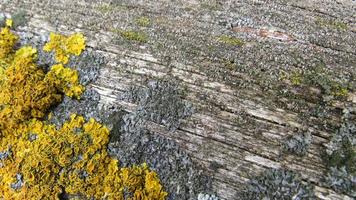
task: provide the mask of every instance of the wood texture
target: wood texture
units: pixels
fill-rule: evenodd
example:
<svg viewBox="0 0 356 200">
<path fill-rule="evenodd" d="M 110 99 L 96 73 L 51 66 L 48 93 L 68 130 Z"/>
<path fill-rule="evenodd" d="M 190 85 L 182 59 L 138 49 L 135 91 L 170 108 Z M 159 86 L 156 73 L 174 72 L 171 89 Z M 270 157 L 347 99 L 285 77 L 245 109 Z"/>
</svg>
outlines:
<svg viewBox="0 0 356 200">
<path fill-rule="evenodd" d="M 340 121 L 341 109 L 346 104 L 356 105 L 356 94 L 351 91 L 347 99 L 342 101 L 336 100 L 328 107 L 329 113 L 322 119 L 308 113 L 319 105 L 320 90 L 307 86 L 300 88 L 293 87 L 289 80 L 280 80 L 281 71 L 289 73 L 297 69 L 304 70 L 322 60 L 326 68 L 337 74 L 355 74 L 356 52 L 355 35 L 355 3 L 351 1 L 226 1 L 113 1 L 27 1 L 1 1 L 1 9 L 11 14 L 23 9 L 27 14 L 27 24 L 18 28 L 18 32 L 30 32 L 36 35 L 47 34 L 51 31 L 64 33 L 83 32 L 87 38 L 88 46 L 94 50 L 103 54 L 108 63 L 101 71 L 99 79 L 90 86 L 100 92 L 102 104 L 118 103 L 128 111 L 133 111 L 136 105 L 120 100 L 123 93 L 132 85 L 142 85 L 147 79 L 173 78 L 177 79 L 187 95 L 186 100 L 192 102 L 196 110 L 192 117 L 184 121 L 177 131 L 171 132 L 158 124 L 150 123 L 149 128 L 163 136 L 174 140 L 210 175 L 214 177 L 213 185 L 219 196 L 225 199 L 235 199 L 237 193 L 251 176 L 259 174 L 267 168 L 277 168 L 284 167 L 301 173 L 304 180 L 313 182 L 317 195 L 321 199 L 347 199 L 348 197 L 323 187 L 321 181 L 325 168 L 321 156 L 321 152 Z M 313 143 L 304 157 L 282 153 L 281 142 L 288 136 L 294 134 L 296 129 L 310 129 L 313 135 Z M 120 30 L 139 30 L 147 35 L 148 41 L 144 43 L 129 41 L 116 32 Z M 220 35 L 232 35 L 246 43 L 241 47 L 219 42 Z M 151 21 L 149 27 L 142 27 L 136 24 L 135 20 L 143 15 Z M 291 98 L 280 96 L 281 90 L 287 90 L 299 98 Z"/>
</svg>

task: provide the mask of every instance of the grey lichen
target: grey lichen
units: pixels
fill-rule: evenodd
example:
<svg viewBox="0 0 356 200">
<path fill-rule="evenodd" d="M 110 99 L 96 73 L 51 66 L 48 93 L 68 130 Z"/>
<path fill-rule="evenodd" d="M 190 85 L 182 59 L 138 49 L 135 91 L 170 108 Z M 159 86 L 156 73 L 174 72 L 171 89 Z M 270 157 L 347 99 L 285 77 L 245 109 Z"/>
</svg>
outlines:
<svg viewBox="0 0 356 200">
<path fill-rule="evenodd" d="M 106 63 L 103 56 L 99 53 L 95 52 L 92 48 L 88 48 L 79 56 L 75 57 L 71 57 L 68 67 L 74 69 L 78 72 L 79 76 L 79 81 L 82 85 L 86 86 L 85 92 L 81 95 L 80 100 L 76 100 L 65 96 L 60 104 L 52 109 L 52 117 L 48 120 L 52 123 L 60 127 L 69 117 L 72 113 L 76 113 L 83 116 L 87 119 L 94 118 L 101 122 L 103 113 L 100 112 L 99 106 L 100 94 L 87 85 L 94 82 L 100 74 L 100 70 Z M 38 59 L 37 64 L 43 68 L 43 69 L 48 70 L 51 65 L 55 64 L 53 53 L 48 53 L 43 51 L 42 48 L 38 48 Z M 38 38 L 34 44 L 35 46 L 40 45 L 48 39 L 44 37 L 42 38 Z"/>
<path fill-rule="evenodd" d="M 99 75 L 99 70 L 102 66 L 106 64 L 103 55 L 100 54 L 96 52 L 89 48 L 87 48 L 80 56 L 72 58 L 69 64 L 70 67 L 78 71 L 79 75 L 79 80 L 81 84 L 86 85 L 89 83 L 94 81 Z"/>
<path fill-rule="evenodd" d="M 159 80 L 152 80 L 148 82 L 147 87 L 131 87 L 125 94 L 123 98 L 131 102 L 138 104 L 138 107 L 136 113 L 137 117 L 142 118 L 142 120 L 149 120 L 165 126 L 172 131 L 176 130 L 180 126 L 181 120 L 188 117 L 192 114 L 194 110 L 192 104 L 183 100 L 182 97 L 183 97 L 182 93 L 179 89 L 177 81 Z"/>
<path fill-rule="evenodd" d="M 13 14 L 11 18 L 13 21 L 13 27 L 16 28 L 20 26 L 22 26 L 26 24 L 27 22 L 26 15 L 26 11 L 22 10 L 17 11 L 14 15 Z"/>
<path fill-rule="evenodd" d="M 24 10 L 20 10 L 11 15 L 8 13 L 6 13 L 0 12 L 0 27 L 3 27 L 5 24 L 6 19 L 11 19 L 12 21 L 12 28 L 15 29 L 20 26 L 22 26 L 26 24 L 27 22 L 26 16 L 26 12 Z"/>
<path fill-rule="evenodd" d="M 52 116 L 49 120 L 49 122 L 54 124 L 60 127 L 65 121 L 69 119 L 69 117 L 72 113 L 76 113 L 85 117 L 86 119 L 93 118 L 97 119 L 99 122 L 102 117 L 98 115 L 102 114 L 98 112 L 99 107 L 98 106 L 100 98 L 100 96 L 95 90 L 88 88 L 85 91 L 82 95 L 80 100 L 75 100 L 71 98 L 67 97 L 64 97 L 62 102 L 59 105 L 52 109 Z"/>
<path fill-rule="evenodd" d="M 213 194 L 207 194 L 199 193 L 197 200 L 223 200 L 219 198 L 215 195 Z"/>
<path fill-rule="evenodd" d="M 15 190 L 17 190 L 21 189 L 24 184 L 22 175 L 18 173 L 17 175 L 16 173 L 16 182 L 12 183 L 11 184 L 11 188 Z"/>
<path fill-rule="evenodd" d="M 244 189 L 239 199 L 248 200 L 254 200 L 258 199 L 269 200 L 290 200 L 294 199 L 303 200 L 307 200 L 316 199 L 315 195 L 313 191 L 313 186 L 307 183 L 303 182 L 299 174 L 289 170 L 283 169 L 269 169 L 262 174 L 250 180 L 247 185 Z"/>
<path fill-rule="evenodd" d="M 335 191 L 345 193 L 354 197 L 356 197 L 356 175 L 355 177 L 356 171 L 356 127 L 355 120 L 352 113 L 356 111 L 345 108 L 344 113 L 344 121 L 343 123 L 327 145 L 325 152 L 324 160 L 328 169 L 326 173 L 325 182 L 326 185 L 334 189 Z"/>
<path fill-rule="evenodd" d="M 203 171 L 196 166 L 186 152 L 185 152 L 173 141 L 165 138 L 153 132 L 151 132 L 145 128 L 145 120 L 140 116 L 139 110 L 132 113 L 127 113 L 122 111 L 118 113 L 118 116 L 110 117 L 112 120 L 113 127 L 111 131 L 111 139 L 108 150 L 111 156 L 117 157 L 120 161 L 120 165 L 124 166 L 128 166 L 145 162 L 154 170 L 159 174 L 161 182 L 168 193 L 168 200 L 183 199 L 192 200 L 196 200 L 199 192 L 211 192 L 211 179 L 203 174 Z"/>
<path fill-rule="evenodd" d="M 356 146 L 356 125 L 354 121 L 345 121 L 340 127 L 329 143 L 327 144 L 325 160 L 329 167 L 336 167 L 340 168 L 344 166 L 346 167 L 346 170 L 353 173 L 356 172 L 356 166 L 353 164 L 356 163 L 356 154 L 355 150 Z"/>
<path fill-rule="evenodd" d="M 38 139 L 38 135 L 34 133 L 29 133 L 28 138 L 28 139 L 30 142 L 34 141 Z"/>
<path fill-rule="evenodd" d="M 0 152 L 0 160 L 3 160 L 9 157 L 10 155 L 11 157 L 11 152 L 9 148 L 8 150 Z"/>
<path fill-rule="evenodd" d="M 62 102 L 57 106 L 52 108 L 52 117 L 48 120 L 59 127 L 67 120 L 72 113 L 76 113 L 82 115 L 88 119 L 93 117 L 100 121 L 102 113 L 99 112 L 98 103 L 99 105 L 100 95 L 94 90 L 87 85 L 94 82 L 100 74 L 100 70 L 106 63 L 102 55 L 91 48 L 86 48 L 81 54 L 80 56 L 72 56 L 67 66 L 77 71 L 79 75 L 79 81 L 82 85 L 87 86 L 79 101 L 65 96 Z M 50 53 L 43 51 L 43 46 L 49 39 L 49 33 L 37 35 L 29 32 L 21 32 L 21 45 L 30 45 L 36 47 L 38 56 L 37 65 L 47 72 L 52 65 L 56 64 L 53 51 Z"/>
<path fill-rule="evenodd" d="M 335 167 L 331 167 L 325 179 L 326 184 L 333 189 L 338 192 L 342 193 L 346 193 L 353 197 L 356 197 L 356 176 L 353 175 L 348 172 L 344 166 L 339 169 Z"/>
<path fill-rule="evenodd" d="M 312 141 L 312 136 L 310 132 L 307 132 L 303 133 L 298 133 L 289 137 L 284 141 L 283 145 L 283 149 L 287 152 L 295 154 L 299 156 L 302 156 L 306 154 Z"/>
<path fill-rule="evenodd" d="M 80 56 L 76 57 L 71 57 L 70 61 L 68 64 L 69 67 L 76 70 L 79 74 L 79 81 L 82 85 L 87 86 L 84 93 L 81 95 L 80 100 L 76 100 L 66 96 L 64 96 L 62 102 L 51 110 L 52 114 L 51 118 L 48 119 L 49 121 L 59 127 L 67 120 L 72 113 L 76 113 L 83 116 L 87 119 L 94 118 L 101 122 L 103 113 L 100 112 L 99 106 L 100 94 L 87 85 L 94 82 L 99 75 L 99 70 L 105 63 L 104 59 L 102 55 L 89 48 L 87 48 Z M 43 69 L 48 70 L 50 66 L 54 64 L 53 53 L 48 53 L 43 51 L 42 48 L 38 48 L 38 63 Z M 44 41 L 40 41 L 40 43 Z"/>
<path fill-rule="evenodd" d="M 176 81 L 172 80 L 152 80 L 147 83 L 146 87 L 132 87 L 123 95 L 123 100 L 129 101 L 138 104 L 137 108 L 131 113 L 120 111 L 116 115 L 109 117 L 112 125 L 111 136 L 109 147 L 110 154 L 118 158 L 122 166 L 127 166 L 140 163 L 145 162 L 159 174 L 164 187 L 169 194 L 168 200 L 180 199 L 195 200 L 200 192 L 211 192 L 211 179 L 202 172 L 193 162 L 186 152 L 182 151 L 176 143 L 157 134 L 148 130 L 146 126 L 148 121 L 152 121 L 164 125 L 171 131 L 175 131 L 179 126 L 182 119 L 186 118 L 192 114 L 193 109 L 191 104 L 182 99 L 183 96 Z"/>
<path fill-rule="evenodd" d="M 5 26 L 5 22 L 6 18 L 5 13 L 1 12 L 0 13 L 0 26 L 3 27 Z"/>
</svg>

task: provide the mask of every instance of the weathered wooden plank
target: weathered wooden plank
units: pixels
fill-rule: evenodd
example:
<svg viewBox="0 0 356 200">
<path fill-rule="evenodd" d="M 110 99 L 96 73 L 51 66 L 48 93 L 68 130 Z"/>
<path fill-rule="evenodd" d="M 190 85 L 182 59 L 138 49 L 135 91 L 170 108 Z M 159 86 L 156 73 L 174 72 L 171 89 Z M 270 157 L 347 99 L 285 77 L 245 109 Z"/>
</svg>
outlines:
<svg viewBox="0 0 356 200">
<path fill-rule="evenodd" d="M 322 150 L 331 137 L 330 128 L 316 123 L 318 119 L 312 116 L 305 118 L 301 115 L 309 111 L 302 108 L 298 111 L 279 106 L 276 95 L 281 85 L 293 91 L 288 81 L 280 81 L 278 76 L 280 71 L 292 72 L 315 64 L 319 58 L 339 75 L 345 72 L 354 74 L 356 61 L 354 21 L 355 5 L 350 1 L 300 1 L 296 2 L 284 1 L 180 1 L 172 2 L 163 1 L 113 2 L 109 1 L 94 3 L 83 1 L 61 1 L 60 3 L 48 1 L 16 1 L 1 4 L 1 8 L 11 13 L 21 9 L 29 13 L 29 20 L 25 27 L 19 27 L 19 31 L 43 35 L 53 31 L 64 33 L 79 31 L 84 33 L 88 39 L 88 46 L 104 55 L 108 62 L 106 67 L 101 69 L 101 74 L 98 80 L 90 86 L 100 93 L 102 104 L 114 103 L 131 113 L 137 106 L 122 99 L 123 94 L 133 85 L 144 85 L 145 81 L 151 79 L 172 78 L 177 79 L 187 95 L 184 98 L 196 107 L 196 111 L 190 118 L 185 120 L 175 132 L 167 131 L 163 126 L 150 122 L 147 128 L 157 134 L 173 140 L 192 157 L 195 162 L 214 178 L 213 185 L 219 196 L 226 199 L 237 199 L 236 195 L 251 176 L 261 173 L 268 168 L 287 168 L 301 173 L 303 179 L 316 185 L 316 193 L 320 199 L 347 199 L 348 197 L 323 187 L 321 182 L 325 167 L 321 155 Z M 313 141 L 305 156 L 285 155 L 281 149 L 281 144 L 286 137 L 295 134 L 297 128 L 312 128 Z M 151 39 L 146 43 L 127 42 L 116 33 L 115 29 L 138 29 L 146 33 Z M 233 47 L 216 42 L 219 35 L 233 35 L 247 43 L 243 48 Z M 135 18 L 146 14 L 155 23 L 151 27 L 141 28 L 134 25 Z M 336 127 L 340 119 L 340 113 L 332 112 L 324 120 L 325 124 Z M 311 108 L 318 106 L 318 102 L 305 98 L 305 104 Z M 355 93 L 350 91 L 348 103 L 355 103 Z M 342 108 L 344 101 L 334 103 Z M 337 106 L 330 105 L 330 109 L 337 110 Z M 217 169 L 213 168 L 214 163 L 219 163 Z M 294 103 L 292 98 L 285 101 Z M 234 70 L 229 69 L 231 64 Z"/>
</svg>

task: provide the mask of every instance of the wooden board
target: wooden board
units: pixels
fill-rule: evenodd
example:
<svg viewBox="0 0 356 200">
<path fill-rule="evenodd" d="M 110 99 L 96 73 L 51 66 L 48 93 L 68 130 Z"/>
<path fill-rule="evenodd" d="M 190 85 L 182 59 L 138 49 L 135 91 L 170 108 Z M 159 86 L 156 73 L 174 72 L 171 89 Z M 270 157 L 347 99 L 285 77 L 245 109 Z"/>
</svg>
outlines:
<svg viewBox="0 0 356 200">
<path fill-rule="evenodd" d="M 281 78 L 283 73 L 290 74 L 297 70 L 308 70 L 311 66 L 323 63 L 325 68 L 335 73 L 335 77 L 351 74 L 355 75 L 356 54 L 355 3 L 351 1 L 259 1 L 167 1 L 163 0 L 151 1 L 32 1 L 2 1 L 0 7 L 8 13 L 15 13 L 21 10 L 26 12 L 27 23 L 17 28 L 18 32 L 30 32 L 36 35 L 47 34 L 52 31 L 62 33 L 83 32 L 87 38 L 88 47 L 103 54 L 108 63 L 101 71 L 99 79 L 91 86 L 100 93 L 102 103 L 119 103 L 126 111 L 133 111 L 136 105 L 120 100 L 122 95 L 132 85 L 142 85 L 148 79 L 176 78 L 188 96 L 184 97 L 196 107 L 196 112 L 174 132 L 167 131 L 164 127 L 152 122 L 148 128 L 163 136 L 174 140 L 210 175 L 214 178 L 213 185 L 219 196 L 225 199 L 234 199 L 236 194 L 250 177 L 262 172 L 267 168 L 287 168 L 300 173 L 304 180 L 313 182 L 317 195 L 321 199 L 345 199 L 349 198 L 322 186 L 321 182 L 325 168 L 321 156 L 321 152 L 340 122 L 341 110 L 346 104 L 356 105 L 356 94 L 350 91 L 346 99 L 333 101 L 328 107 L 327 117 L 318 118 L 310 114 L 319 104 L 321 91 L 312 86 L 294 87 L 290 80 Z M 306 155 L 302 157 L 295 155 L 284 154 L 281 149 L 281 142 L 288 136 L 296 133 L 296 129 L 311 129 L 313 141 Z M 146 42 L 131 41 L 119 34 L 123 30 L 132 30 L 145 34 Z M 149 25 L 139 25 L 138 18 L 149 19 Z M 299 98 L 291 98 L 281 95 L 285 89 L 290 94 L 294 94 Z M 241 46 L 234 43 L 236 38 L 245 44 Z"/>
</svg>

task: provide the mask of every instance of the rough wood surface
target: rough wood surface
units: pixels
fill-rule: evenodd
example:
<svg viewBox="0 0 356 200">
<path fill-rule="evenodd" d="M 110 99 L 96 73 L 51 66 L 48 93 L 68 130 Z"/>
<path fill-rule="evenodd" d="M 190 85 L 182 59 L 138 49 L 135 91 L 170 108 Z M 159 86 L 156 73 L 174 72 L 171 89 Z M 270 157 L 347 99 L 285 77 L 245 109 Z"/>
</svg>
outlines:
<svg viewBox="0 0 356 200">
<path fill-rule="evenodd" d="M 317 0 L 309 1 L 289 1 L 285 0 L 267 1 L 217 1 L 212 0 L 202 1 L 189 0 L 168 1 L 164 0 L 150 1 L 38 1 L 23 0 L 25 1 L 1 1 L 0 9 L 12 14 L 22 10 L 26 12 L 28 21 L 25 25 L 18 28 L 18 32 L 30 32 L 34 34 L 47 33 L 51 31 L 69 33 L 76 31 L 83 32 L 87 38 L 88 46 L 103 54 L 108 63 L 101 71 L 99 79 L 91 86 L 100 93 L 102 104 L 115 103 L 122 105 L 127 111 L 131 111 L 137 106 L 121 100 L 121 96 L 130 86 L 144 84 L 145 80 L 163 78 L 176 78 L 188 96 L 184 97 L 195 106 L 196 112 L 173 133 L 152 122 L 148 127 L 163 136 L 174 140 L 210 175 L 214 178 L 213 185 L 219 196 L 228 199 L 236 199 L 236 194 L 250 177 L 262 172 L 267 168 L 277 168 L 284 167 L 299 172 L 306 181 L 311 181 L 316 187 L 317 196 L 321 199 L 347 199 L 348 197 L 323 187 L 321 180 L 325 167 L 321 158 L 321 152 L 340 122 L 341 110 L 345 104 L 356 105 L 356 94 L 350 91 L 347 99 L 334 101 L 323 108 L 328 113 L 323 118 L 309 114 L 320 107 L 321 90 L 307 85 L 302 87 L 294 87 L 291 82 L 280 78 L 283 73 L 290 74 L 295 70 L 305 70 L 321 63 L 338 77 L 355 77 L 356 49 L 355 2 L 350 0 L 326 1 Z M 295 133 L 297 129 L 309 129 L 312 133 L 313 141 L 306 155 L 302 157 L 283 153 L 281 149 L 281 143 L 286 137 Z M 131 30 L 143 32 L 148 37 L 146 42 L 130 41 L 120 35 L 118 30 Z M 244 44 L 240 46 L 222 42 L 221 35 L 227 35 L 239 38 Z M 143 16 L 149 19 L 149 26 L 139 26 L 136 19 Z M 288 95 L 283 95 L 283 91 L 287 91 Z M 356 84 L 353 79 L 350 85 Z"/>
</svg>

